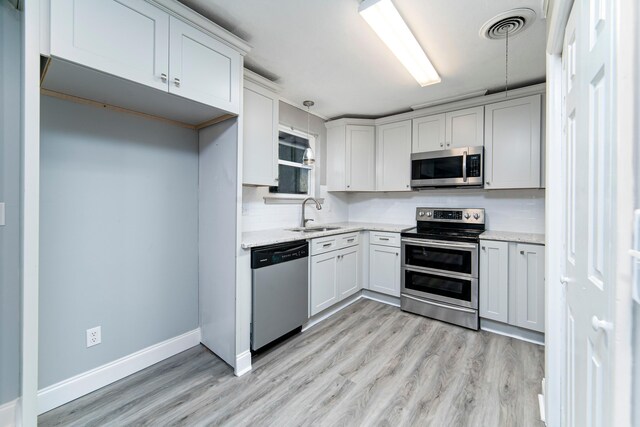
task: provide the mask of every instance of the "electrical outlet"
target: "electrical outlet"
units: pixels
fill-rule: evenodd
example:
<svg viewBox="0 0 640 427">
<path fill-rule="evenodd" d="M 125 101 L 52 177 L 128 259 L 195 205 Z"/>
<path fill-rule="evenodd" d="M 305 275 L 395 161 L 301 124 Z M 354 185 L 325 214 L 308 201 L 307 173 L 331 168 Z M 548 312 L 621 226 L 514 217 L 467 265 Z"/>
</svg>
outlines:
<svg viewBox="0 0 640 427">
<path fill-rule="evenodd" d="M 94 346 L 101 343 L 101 327 L 97 326 L 86 331 L 86 344 L 87 348 L 90 347 Z"/>
</svg>

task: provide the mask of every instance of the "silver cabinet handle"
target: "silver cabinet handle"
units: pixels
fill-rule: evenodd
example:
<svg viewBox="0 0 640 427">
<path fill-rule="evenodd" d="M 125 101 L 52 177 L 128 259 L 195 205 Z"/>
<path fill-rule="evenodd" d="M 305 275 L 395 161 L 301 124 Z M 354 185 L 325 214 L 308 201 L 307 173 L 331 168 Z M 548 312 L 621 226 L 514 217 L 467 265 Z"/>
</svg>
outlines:
<svg viewBox="0 0 640 427">
<path fill-rule="evenodd" d="M 440 143 L 440 147 L 444 147 L 444 143 Z"/>
<path fill-rule="evenodd" d="M 520 252 L 521 255 L 524 255 L 525 253 L 524 249 L 523 251 L 522 249 Z"/>
<path fill-rule="evenodd" d="M 595 314 L 592 318 L 592 326 L 595 331 L 597 331 L 602 330 L 606 332 L 610 331 L 614 328 L 613 327 L 612 323 L 604 320 L 600 320 Z"/>
<path fill-rule="evenodd" d="M 488 181 L 486 181 L 486 185 L 490 185 L 490 182 Z"/>
<path fill-rule="evenodd" d="M 397 252 L 394 254 L 397 256 L 399 256 L 399 253 Z"/>
<path fill-rule="evenodd" d="M 162 73 L 160 76 L 162 82 L 166 83 L 167 81 L 167 75 L 166 73 Z"/>
<path fill-rule="evenodd" d="M 384 237 L 379 237 L 379 240 L 384 241 L 388 241 L 391 239 Z"/>
<path fill-rule="evenodd" d="M 327 243 L 322 245 L 324 246 L 322 247 L 328 247 L 332 245 L 332 243 Z"/>
<path fill-rule="evenodd" d="M 486 247 L 484 246 L 482 246 L 482 250 L 486 250 Z"/>
<path fill-rule="evenodd" d="M 354 241 L 354 238 L 350 238 L 352 239 L 348 239 L 347 242 L 349 242 L 349 243 Z"/>
<path fill-rule="evenodd" d="M 174 82 L 175 86 L 180 87 L 180 83 L 181 83 L 179 78 L 174 78 Z"/>
</svg>

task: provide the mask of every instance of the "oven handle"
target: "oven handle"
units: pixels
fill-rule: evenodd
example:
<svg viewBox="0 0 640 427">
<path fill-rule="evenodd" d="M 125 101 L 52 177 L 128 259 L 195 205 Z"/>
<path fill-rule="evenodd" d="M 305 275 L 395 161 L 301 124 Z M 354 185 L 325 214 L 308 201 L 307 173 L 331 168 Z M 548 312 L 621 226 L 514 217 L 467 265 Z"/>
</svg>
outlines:
<svg viewBox="0 0 640 427">
<path fill-rule="evenodd" d="M 429 247 L 430 246 L 444 248 L 451 248 L 474 249 L 478 249 L 478 244 L 472 243 L 448 242 L 423 239 L 418 240 L 418 239 L 403 238 L 401 242 L 406 243 L 413 244 L 417 246 Z"/>
<path fill-rule="evenodd" d="M 443 308 L 450 309 L 463 312 L 475 314 L 476 310 L 453 306 L 452 305 L 442 304 L 427 300 L 423 299 L 416 298 L 406 294 L 401 294 L 401 296 L 415 301 L 432 305 L 437 306 Z"/>
<path fill-rule="evenodd" d="M 443 270 L 432 269 L 410 265 L 407 265 L 403 263 L 401 267 L 405 270 L 410 271 L 417 273 L 429 274 L 442 277 L 464 280 L 472 281 L 478 279 L 472 274 L 460 273 Z"/>
<path fill-rule="evenodd" d="M 463 171 L 463 182 L 467 183 L 467 151 L 464 151 L 463 154 L 462 173 Z"/>
</svg>

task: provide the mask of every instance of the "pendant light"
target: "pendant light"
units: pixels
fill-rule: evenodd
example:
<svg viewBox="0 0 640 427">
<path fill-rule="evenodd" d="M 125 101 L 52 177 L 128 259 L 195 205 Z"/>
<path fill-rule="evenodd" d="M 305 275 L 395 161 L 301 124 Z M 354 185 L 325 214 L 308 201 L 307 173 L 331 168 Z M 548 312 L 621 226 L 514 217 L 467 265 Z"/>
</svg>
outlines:
<svg viewBox="0 0 640 427">
<path fill-rule="evenodd" d="M 311 147 L 307 147 L 304 152 L 303 157 L 303 164 L 311 166 L 315 163 L 315 156 L 313 151 Z M 314 102 L 310 100 L 304 100 L 303 105 L 307 107 L 308 112 L 307 113 L 307 135 L 310 135 L 310 107 L 314 105 Z"/>
</svg>

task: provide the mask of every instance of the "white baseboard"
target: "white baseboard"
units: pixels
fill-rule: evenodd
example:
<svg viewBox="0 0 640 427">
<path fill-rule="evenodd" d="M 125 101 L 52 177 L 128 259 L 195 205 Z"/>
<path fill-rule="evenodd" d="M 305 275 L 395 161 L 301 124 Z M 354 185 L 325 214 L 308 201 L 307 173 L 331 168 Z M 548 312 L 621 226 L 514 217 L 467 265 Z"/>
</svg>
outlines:
<svg viewBox="0 0 640 427">
<path fill-rule="evenodd" d="M 15 427 L 16 423 L 17 409 L 19 405 L 19 398 L 14 400 L 0 405 L 0 427 Z"/>
<path fill-rule="evenodd" d="M 545 345 L 544 334 L 539 332 L 529 330 L 487 319 L 481 318 L 480 321 L 480 329 L 489 332 L 505 336 L 540 345 Z"/>
<path fill-rule="evenodd" d="M 302 326 L 302 332 L 306 331 L 313 326 L 323 321 L 332 316 L 338 312 L 362 298 L 362 293 L 358 292 L 337 304 L 332 306 L 310 318 L 307 323 Z"/>
<path fill-rule="evenodd" d="M 373 291 L 366 289 L 362 289 L 362 295 L 363 297 L 371 300 L 379 302 L 396 307 L 400 307 L 400 298 L 398 297 L 383 294 Z"/>
<path fill-rule="evenodd" d="M 237 377 L 244 375 L 252 370 L 251 361 L 251 354 L 250 350 L 247 350 L 236 356 L 236 365 L 234 373 Z"/>
<path fill-rule="evenodd" d="M 199 344 L 202 336 L 199 328 L 154 345 L 104 365 L 47 387 L 38 392 L 38 413 L 41 414 L 71 401 L 121 379 Z"/>
</svg>

